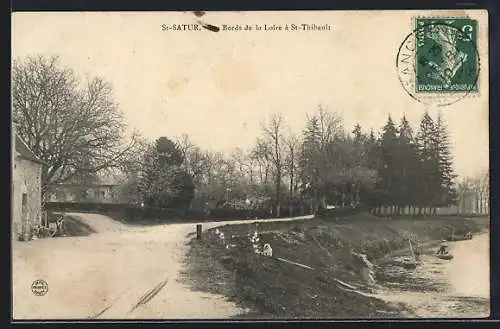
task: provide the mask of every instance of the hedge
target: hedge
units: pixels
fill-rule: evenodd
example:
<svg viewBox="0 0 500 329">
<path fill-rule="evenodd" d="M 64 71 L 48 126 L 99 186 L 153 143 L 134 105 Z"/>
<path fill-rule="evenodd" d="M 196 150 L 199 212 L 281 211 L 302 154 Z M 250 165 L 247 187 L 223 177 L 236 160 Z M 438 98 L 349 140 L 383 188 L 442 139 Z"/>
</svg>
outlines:
<svg viewBox="0 0 500 329">
<path fill-rule="evenodd" d="M 72 202 L 47 202 L 45 205 L 45 210 L 56 212 L 89 212 L 107 214 L 112 215 L 126 221 L 138 221 L 146 219 L 175 220 L 182 218 L 183 214 L 179 210 L 145 206 L 146 207 L 141 207 L 134 205 L 126 204 L 104 203 Z"/>
<path fill-rule="evenodd" d="M 208 218 L 213 219 L 233 219 L 237 220 L 244 219 L 248 219 L 257 217 L 261 218 L 265 218 L 265 212 L 261 211 L 249 209 L 245 209 L 223 208 L 215 208 L 210 211 Z"/>
<path fill-rule="evenodd" d="M 271 215 L 270 208 L 245 209 L 225 208 L 216 208 L 210 211 L 209 215 L 207 217 L 210 219 L 235 219 L 233 220 L 247 219 L 260 218 L 258 219 L 274 218 L 278 217 L 281 218 L 290 217 L 290 210 L 288 205 L 282 205 L 280 209 L 280 216 L 276 216 L 276 211 L 275 207 L 272 208 L 273 212 Z M 292 215 L 297 216 L 301 215 L 301 210 L 300 205 L 295 205 L 292 209 Z M 304 214 L 307 214 L 307 207 L 303 207 Z"/>
<path fill-rule="evenodd" d="M 320 208 L 316 213 L 315 217 L 320 218 L 332 218 L 353 215 L 359 213 L 368 211 L 367 207 L 358 206 L 360 207 L 339 207 L 327 209 L 328 208 Z"/>
<path fill-rule="evenodd" d="M 147 206 L 143 207 L 129 204 L 103 203 L 77 202 L 47 202 L 45 205 L 45 210 L 55 212 L 83 212 L 100 213 L 121 220 L 129 222 L 135 222 L 153 219 L 163 221 L 200 221 L 223 220 L 235 220 L 276 218 L 275 210 L 273 207 L 273 214 L 270 213 L 269 208 L 245 209 L 238 209 L 226 207 L 215 208 L 206 213 L 200 210 L 189 209 L 185 213 L 176 209 L 167 209 Z M 280 218 L 289 217 L 289 205 L 283 205 L 280 210 Z M 301 215 L 300 210 L 300 206 L 296 205 L 293 208 L 293 216 Z"/>
</svg>

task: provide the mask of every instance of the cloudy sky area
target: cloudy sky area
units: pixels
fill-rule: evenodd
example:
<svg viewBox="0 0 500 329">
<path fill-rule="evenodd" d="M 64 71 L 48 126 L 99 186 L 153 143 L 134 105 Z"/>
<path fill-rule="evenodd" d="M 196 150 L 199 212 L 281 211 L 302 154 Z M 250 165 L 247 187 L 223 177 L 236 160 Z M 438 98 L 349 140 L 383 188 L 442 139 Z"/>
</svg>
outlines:
<svg viewBox="0 0 500 329">
<path fill-rule="evenodd" d="M 249 147 L 260 132 L 259 122 L 274 112 L 281 112 L 292 129 L 300 134 L 307 113 L 314 111 L 319 104 L 342 115 L 349 130 L 358 121 L 366 132 L 371 128 L 379 131 L 390 113 L 397 121 L 404 113 L 415 128 L 426 108 L 436 118 L 437 108 L 432 106 L 425 107 L 408 96 L 399 81 L 395 64 L 399 45 L 412 30 L 414 16 L 459 15 L 464 12 L 439 13 L 402 11 L 340 12 L 300 12 L 208 13 L 203 19 L 213 25 L 298 24 L 305 23 L 330 24 L 331 32 L 242 31 L 214 33 L 206 30 L 195 32 L 162 32 L 161 24 L 194 23 L 194 15 L 186 13 L 15 13 L 12 19 L 12 43 L 13 59 L 34 54 L 59 55 L 63 64 L 74 69 L 82 78 L 86 74 L 103 76 L 113 84 L 116 100 L 125 114 L 128 124 L 150 139 L 162 136 L 175 137 L 186 132 L 195 143 L 206 149 L 228 151 L 235 147 Z M 441 109 L 451 135 L 456 171 L 461 175 L 471 175 L 488 168 L 488 78 L 486 70 L 481 70 L 480 94 Z M 469 15 L 479 20 L 479 49 L 482 67 L 487 67 L 487 14 L 481 11 L 466 11 Z"/>
</svg>

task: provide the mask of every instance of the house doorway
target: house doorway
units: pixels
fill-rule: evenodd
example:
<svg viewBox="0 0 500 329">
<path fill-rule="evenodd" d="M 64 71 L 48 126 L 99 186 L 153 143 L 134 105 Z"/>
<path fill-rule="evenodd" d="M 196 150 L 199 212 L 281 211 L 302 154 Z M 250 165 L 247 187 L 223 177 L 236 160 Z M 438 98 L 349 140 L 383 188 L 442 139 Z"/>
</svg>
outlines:
<svg viewBox="0 0 500 329">
<path fill-rule="evenodd" d="M 29 228 L 28 221 L 28 202 L 27 193 L 23 193 L 22 195 L 21 222 L 21 236 L 23 239 L 26 238 L 27 232 Z"/>
</svg>

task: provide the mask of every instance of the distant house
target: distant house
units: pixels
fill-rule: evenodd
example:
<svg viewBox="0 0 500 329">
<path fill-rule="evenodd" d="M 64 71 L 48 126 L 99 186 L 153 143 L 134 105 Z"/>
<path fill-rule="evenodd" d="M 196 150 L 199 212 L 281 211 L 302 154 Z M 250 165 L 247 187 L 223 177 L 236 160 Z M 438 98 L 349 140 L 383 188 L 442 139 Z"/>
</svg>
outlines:
<svg viewBox="0 0 500 329">
<path fill-rule="evenodd" d="M 99 178 L 96 182 L 90 183 L 77 183 L 75 182 L 59 184 L 52 186 L 48 196 L 48 202 L 81 202 L 104 203 L 116 203 L 120 202 L 118 190 L 120 186 L 119 180 L 117 177 L 110 176 Z"/>
<path fill-rule="evenodd" d="M 14 133 L 13 140 L 12 156 L 13 160 L 12 167 L 13 174 L 12 181 L 12 238 L 27 240 L 31 239 L 32 228 L 40 223 L 42 216 L 41 189 L 41 179 L 43 163 L 37 156 L 18 135 Z"/>
<path fill-rule="evenodd" d="M 457 214 L 462 215 L 489 215 L 489 198 L 480 198 L 476 192 L 472 191 L 467 191 L 458 196 L 457 204 L 449 207 L 438 208 L 438 214 L 445 215 L 453 215 Z"/>
<path fill-rule="evenodd" d="M 482 198 L 477 192 L 472 191 L 467 191 L 460 196 L 458 202 L 458 211 L 462 214 L 476 214 L 485 215 L 489 214 L 489 198 L 483 196 Z"/>
</svg>

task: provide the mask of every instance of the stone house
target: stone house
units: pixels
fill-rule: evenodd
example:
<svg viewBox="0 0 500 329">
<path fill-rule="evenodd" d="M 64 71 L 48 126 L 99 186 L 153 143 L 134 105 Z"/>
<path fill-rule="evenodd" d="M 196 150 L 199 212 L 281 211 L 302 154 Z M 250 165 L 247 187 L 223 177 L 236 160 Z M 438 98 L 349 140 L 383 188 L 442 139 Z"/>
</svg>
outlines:
<svg viewBox="0 0 500 329">
<path fill-rule="evenodd" d="M 14 133 L 13 140 L 14 147 L 12 147 L 12 197 L 11 201 L 12 207 L 12 239 L 30 240 L 33 227 L 41 223 L 42 213 L 41 190 L 41 184 L 42 168 L 44 164 L 38 157 L 17 134 Z"/>
<path fill-rule="evenodd" d="M 71 182 L 53 185 L 49 192 L 47 202 L 80 202 L 103 203 L 120 203 L 119 192 L 120 185 L 119 178 L 109 175 L 108 176 L 98 177 L 96 181 L 83 183 L 84 182 Z"/>
<path fill-rule="evenodd" d="M 116 186 L 115 184 L 76 184 L 68 183 L 66 184 L 58 184 L 52 187 L 48 199 L 49 202 L 84 202 L 107 203 L 114 203 L 116 200 L 115 194 Z"/>
</svg>

